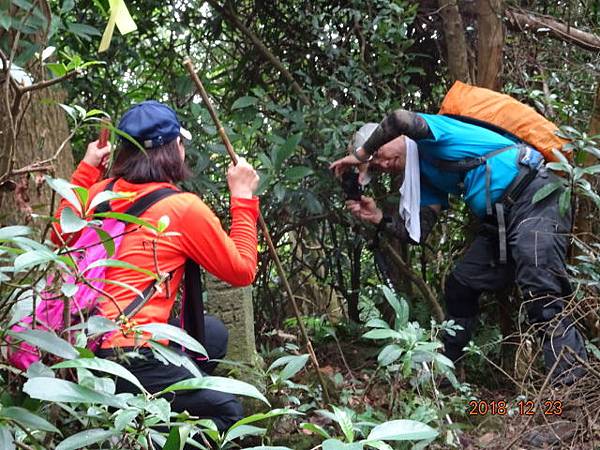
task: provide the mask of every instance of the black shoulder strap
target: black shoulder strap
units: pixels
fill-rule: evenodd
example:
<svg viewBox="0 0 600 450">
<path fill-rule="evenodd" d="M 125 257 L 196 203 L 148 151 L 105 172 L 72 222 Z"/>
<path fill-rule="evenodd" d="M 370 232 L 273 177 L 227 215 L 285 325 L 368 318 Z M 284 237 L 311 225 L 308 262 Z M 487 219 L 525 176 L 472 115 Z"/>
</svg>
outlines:
<svg viewBox="0 0 600 450">
<path fill-rule="evenodd" d="M 185 265 L 184 293 L 183 304 L 181 309 L 182 327 L 189 334 L 204 345 L 205 341 L 204 312 L 204 306 L 202 294 L 202 283 L 200 269 L 199 265 L 189 258 Z M 191 355 L 194 356 L 202 356 L 200 355 Z M 191 351 L 187 350 L 188 354 Z"/>
<path fill-rule="evenodd" d="M 188 259 L 185 264 L 184 287 L 184 297 L 181 314 L 182 320 L 182 326 L 190 335 L 203 344 L 204 344 L 204 307 L 202 295 L 202 285 L 200 269 L 199 265 L 192 260 Z M 137 200 L 125 213 L 131 215 L 138 217 L 142 214 L 150 207 L 162 199 L 181 192 L 171 188 L 161 188 L 146 195 Z M 141 295 L 136 296 L 123 310 L 123 314 L 130 318 L 138 312 L 154 294 L 156 290 L 155 282 L 151 282 L 144 290 Z M 204 358 L 202 354 L 195 355 L 190 351 L 186 351 L 194 357 Z"/>
<path fill-rule="evenodd" d="M 511 149 L 519 147 L 520 144 L 515 144 L 497 149 L 478 157 L 465 158 L 460 160 L 449 160 L 434 158 L 424 152 L 420 152 L 419 154 L 421 158 L 440 170 L 448 172 L 455 172 L 462 173 L 467 172 L 486 163 L 492 157 L 505 152 Z"/>
<path fill-rule="evenodd" d="M 111 211 L 109 200 L 101 203 L 95 208 L 95 212 L 98 213 L 102 213 Z M 117 180 L 118 179 L 114 178 L 107 184 L 104 190 L 105 191 L 112 191 L 113 188 Z"/>
<path fill-rule="evenodd" d="M 146 211 L 150 207 L 160 200 L 169 196 L 179 193 L 179 191 L 171 188 L 162 188 L 151 192 L 151 193 L 145 195 L 134 202 L 133 205 L 126 210 L 125 213 L 131 215 L 138 217 Z"/>
</svg>

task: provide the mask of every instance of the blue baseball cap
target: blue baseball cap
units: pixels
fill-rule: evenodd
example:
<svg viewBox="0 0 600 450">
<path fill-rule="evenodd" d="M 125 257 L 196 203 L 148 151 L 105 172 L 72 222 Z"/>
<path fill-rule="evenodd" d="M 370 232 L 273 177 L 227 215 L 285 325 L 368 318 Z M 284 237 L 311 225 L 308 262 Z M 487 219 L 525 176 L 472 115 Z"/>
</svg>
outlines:
<svg viewBox="0 0 600 450">
<path fill-rule="evenodd" d="M 167 144 L 180 135 L 186 139 L 191 140 L 191 133 L 186 129 L 182 127 L 174 110 L 165 104 L 153 100 L 149 100 L 138 104 L 129 109 L 123 116 L 118 125 L 118 129 L 128 134 L 146 149 L 150 149 Z"/>
</svg>

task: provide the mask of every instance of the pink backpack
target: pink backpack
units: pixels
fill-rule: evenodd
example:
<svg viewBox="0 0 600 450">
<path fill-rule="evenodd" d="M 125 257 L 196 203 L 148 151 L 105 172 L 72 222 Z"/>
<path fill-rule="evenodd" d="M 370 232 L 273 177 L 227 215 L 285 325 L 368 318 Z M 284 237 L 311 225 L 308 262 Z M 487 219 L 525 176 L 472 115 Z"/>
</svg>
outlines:
<svg viewBox="0 0 600 450">
<path fill-rule="evenodd" d="M 65 329 L 64 316 L 65 301 L 61 298 L 56 298 L 55 293 L 43 292 L 42 297 L 35 310 L 35 328 L 33 324 L 33 316 L 27 316 L 21 319 L 19 323 L 10 329 L 16 332 L 34 328 L 44 330 L 51 330 L 59 334 Z M 98 233 L 90 227 L 86 227 L 79 238 L 72 247 L 74 249 L 71 254 L 77 265 L 79 274 L 95 262 L 109 257 L 100 235 L 107 236 L 102 233 Z M 98 291 L 83 283 L 79 283 L 75 294 L 70 300 L 71 326 L 81 322 L 81 317 L 87 318 L 97 312 Z M 36 347 L 26 342 L 20 342 L 9 346 L 9 361 L 15 367 L 25 370 L 33 363 L 40 360 L 40 353 Z M 139 199 L 126 211 L 127 215 L 138 217 L 157 201 L 179 192 L 169 188 L 162 188 L 148 194 Z M 116 257 L 125 232 L 126 222 L 112 218 L 103 218 L 101 229 L 112 238 L 114 245 L 114 257 Z M 153 295 L 155 288 L 153 281 L 142 293 L 142 296 L 137 296 L 123 312 L 127 317 Z M 96 266 L 86 271 L 85 278 L 93 280 L 105 280 L 106 266 Z M 108 201 L 101 204 L 96 208 L 96 212 L 110 212 L 110 207 Z M 88 343 L 88 348 L 93 351 L 99 347 L 102 337 Z M 75 283 L 75 278 L 70 275 L 64 275 L 62 283 Z M 91 285 L 98 289 L 102 289 L 105 283 L 101 281 L 90 281 Z M 112 180 L 107 186 L 105 190 L 111 190 L 116 180 Z M 54 281 L 50 276 L 46 283 L 50 285 Z"/>
</svg>

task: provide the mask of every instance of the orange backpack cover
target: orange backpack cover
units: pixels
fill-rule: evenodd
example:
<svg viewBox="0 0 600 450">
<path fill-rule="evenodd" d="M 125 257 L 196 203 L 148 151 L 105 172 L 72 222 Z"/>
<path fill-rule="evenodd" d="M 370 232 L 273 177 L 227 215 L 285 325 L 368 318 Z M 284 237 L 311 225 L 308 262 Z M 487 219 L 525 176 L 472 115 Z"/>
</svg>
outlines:
<svg viewBox="0 0 600 450">
<path fill-rule="evenodd" d="M 570 159 L 570 153 L 562 148 L 564 144 L 568 142 L 555 134 L 558 129 L 556 125 L 546 119 L 532 108 L 507 95 L 496 92 L 488 89 L 470 85 L 456 81 L 443 100 L 439 114 L 464 116 L 486 122 L 509 132 L 541 152 L 547 161 L 557 161 L 557 157 L 553 154 L 552 149 L 557 149 Z"/>
</svg>

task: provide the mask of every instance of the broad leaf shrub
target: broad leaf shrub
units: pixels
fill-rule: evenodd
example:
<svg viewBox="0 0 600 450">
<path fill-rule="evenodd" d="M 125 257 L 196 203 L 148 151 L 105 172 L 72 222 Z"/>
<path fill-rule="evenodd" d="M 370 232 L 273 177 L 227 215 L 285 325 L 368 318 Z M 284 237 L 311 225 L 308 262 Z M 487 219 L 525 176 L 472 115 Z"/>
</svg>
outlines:
<svg viewBox="0 0 600 450">
<path fill-rule="evenodd" d="M 193 389 L 210 389 L 250 397 L 270 406 L 265 394 L 277 394 L 284 389 L 299 387 L 290 380 L 305 368 L 308 355 L 285 355 L 273 362 L 261 376 L 268 380 L 266 393 L 245 382 L 216 376 L 204 376 L 190 360 L 157 341 L 167 339 L 196 352 L 206 353 L 202 345 L 181 329 L 167 324 L 152 323 L 141 326 L 124 316 L 112 321 L 91 312 L 82 312 L 80 320 L 63 330 L 47 330 L 39 327 L 19 332 L 10 331 L 10 327 L 32 312 L 46 294 L 51 293 L 64 301 L 67 308 L 80 283 L 84 282 L 86 273 L 78 273 L 77 266 L 69 256 L 74 249 L 66 245 L 54 246 L 45 240 L 36 240 L 34 229 L 22 225 L 0 228 L 0 258 L 3 266 L 0 272 L 2 363 L 1 379 L 4 389 L 0 401 L 0 449 L 26 448 L 67 450 L 85 448 L 143 449 L 148 448 L 179 449 L 186 443 L 201 449 L 235 449 L 249 437 L 269 441 L 268 430 L 251 424 L 283 416 L 300 416 L 303 412 L 289 408 L 278 408 L 246 417 L 221 434 L 212 421 L 172 411 L 165 394 Z M 119 362 L 96 357 L 87 347 L 89 342 L 106 332 L 125 332 L 148 337 L 153 354 L 164 362 L 188 368 L 193 376 L 155 393 L 148 392 L 134 375 Z M 340 439 L 321 428 L 312 429 L 323 441 L 322 448 L 391 448 L 385 441 L 410 440 L 432 440 L 439 433 L 430 426 L 415 420 L 394 420 L 382 423 L 353 423 L 357 414 L 332 405 L 333 413 L 322 409 L 317 413 L 330 416 L 339 426 L 344 438 Z M 99 219 L 113 218 L 151 229 L 159 239 L 169 235 L 167 216 L 154 225 L 136 217 L 113 212 L 93 214 L 93 205 L 123 195 L 106 191 L 91 199 L 87 190 L 72 185 L 64 180 L 47 178 L 49 186 L 70 203 L 58 219 L 64 231 L 74 232 L 89 227 L 99 231 Z M 42 358 L 23 372 L 7 364 L 8 352 L 22 341 L 37 347 Z M 100 235 L 109 257 L 92 264 L 143 271 L 159 284 L 163 281 L 159 275 L 115 259 L 115 247 L 109 236 Z M 138 388 L 139 392 L 116 394 L 115 377 L 127 380 Z M 62 282 L 65 273 L 76 281 L 68 284 Z M 129 358 L 140 357 L 136 350 L 123 356 Z M 262 446 L 254 448 L 287 448 Z M 116 281 L 102 280 L 105 284 Z M 97 295 L 104 296 L 100 288 Z"/>
</svg>

